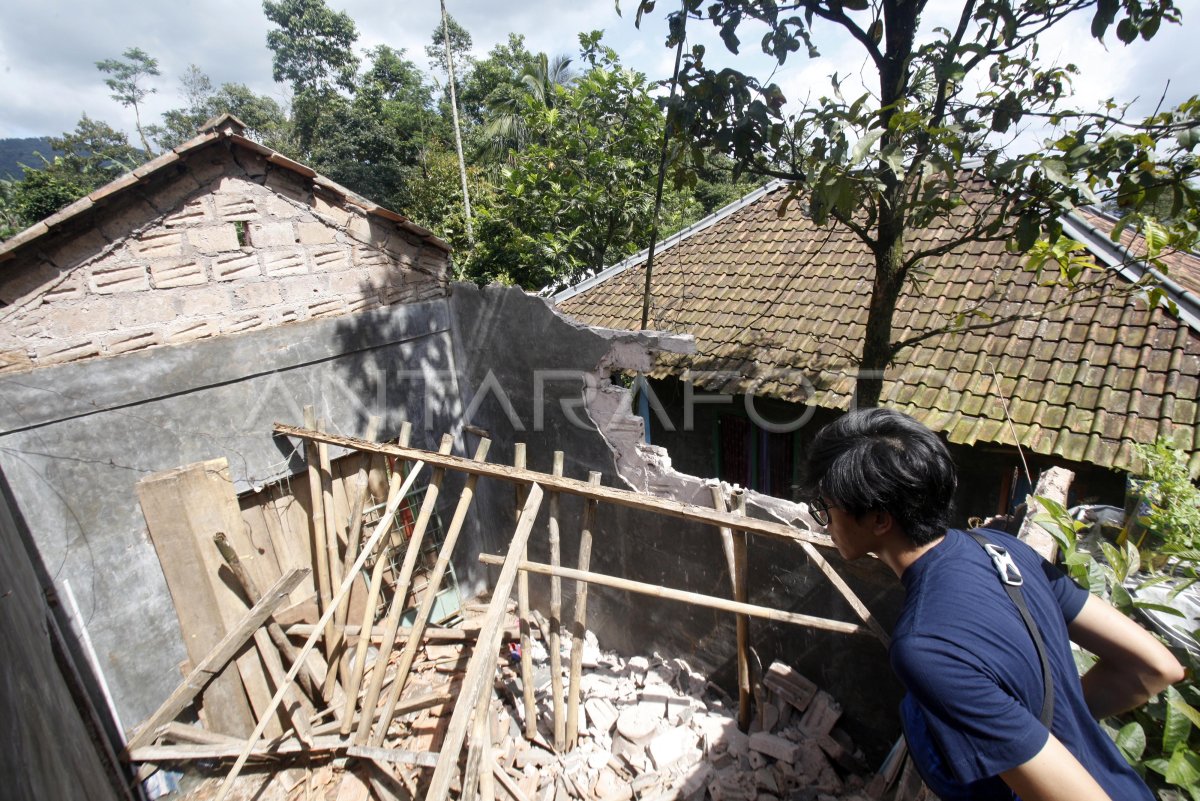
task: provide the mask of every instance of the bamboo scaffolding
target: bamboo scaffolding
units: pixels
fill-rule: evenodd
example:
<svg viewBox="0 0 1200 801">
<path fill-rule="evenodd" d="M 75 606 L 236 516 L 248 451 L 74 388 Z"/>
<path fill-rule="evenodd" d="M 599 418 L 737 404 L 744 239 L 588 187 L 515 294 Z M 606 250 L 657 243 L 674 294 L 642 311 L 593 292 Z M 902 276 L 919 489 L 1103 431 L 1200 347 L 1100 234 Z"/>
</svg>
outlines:
<svg viewBox="0 0 1200 801">
<path fill-rule="evenodd" d="M 304 440 L 304 450 L 311 503 L 313 563 L 315 567 L 318 603 L 319 611 L 324 612 L 330 597 L 330 578 L 327 547 L 325 539 L 324 506 L 318 449 L 319 445 L 315 439 L 309 438 Z M 304 406 L 303 413 L 306 427 L 311 430 L 318 426 L 314 406 Z M 328 663 L 331 641 L 326 639 L 325 646 L 326 659 Z"/>
<path fill-rule="evenodd" d="M 740 603 L 698 593 L 668 588 L 607 575 L 561 567 L 556 569 L 547 564 L 523 561 L 519 565 L 520 570 L 543 575 L 557 575 L 562 578 L 576 580 L 670 600 L 674 600 L 699 606 L 813 628 L 849 634 L 872 634 L 866 626 L 795 613 L 744 603 Z M 495 565 L 503 563 L 504 557 L 482 553 L 479 558 L 481 563 Z"/>
<path fill-rule="evenodd" d="M 342 567 L 339 554 L 337 529 L 333 495 L 331 466 L 327 443 L 322 442 L 318 443 L 318 458 L 326 545 L 329 583 L 331 590 L 342 583 Z M 333 687 L 337 680 L 342 644 L 337 634 L 334 624 L 337 613 L 330 621 L 325 633 L 325 648 L 327 656 L 327 672 L 323 695 L 324 701 L 331 702 L 333 695 Z M 318 421 L 318 428 L 325 429 L 325 421 Z"/>
<path fill-rule="evenodd" d="M 445 472 L 445 468 L 435 468 L 428 484 L 413 530 L 410 535 L 405 557 L 400 574 L 393 586 L 392 602 L 384 625 L 384 635 L 368 689 L 362 704 L 362 714 L 353 740 L 358 745 L 368 745 L 379 695 L 382 689 L 387 665 L 394 647 L 396 634 L 405 605 L 412 574 L 423 543 L 425 533 L 433 514 Z M 454 440 L 448 435 L 444 435 L 440 443 L 438 455 L 448 455 Z"/>
<path fill-rule="evenodd" d="M 741 731 L 748 731 L 751 721 L 751 703 L 752 697 L 750 671 L 749 619 L 747 615 L 737 614 L 736 619 L 736 650 L 739 699 L 738 721 Z M 744 532 L 734 532 L 725 526 L 720 528 L 722 543 L 729 570 L 733 601 L 744 603 L 748 601 L 746 569 L 747 555 L 747 538 Z M 710 485 L 714 508 L 722 512 L 727 510 L 722 486 L 718 482 Z M 734 500 L 734 513 L 744 517 L 745 494 L 741 488 L 735 486 L 731 492 Z"/>
<path fill-rule="evenodd" d="M 574 749 L 578 739 L 578 730 L 583 648 L 587 630 L 587 582 L 576 581 L 575 610 L 569 673 L 568 701 L 566 725 L 566 745 L 568 750 Z M 598 504 L 593 498 L 585 501 L 582 520 L 578 558 L 578 571 L 589 572 L 592 543 L 592 532 Z M 600 472 L 590 471 L 589 484 L 599 486 L 601 479 Z M 527 576 L 527 571 L 521 571 L 521 576 Z"/>
<path fill-rule="evenodd" d="M 521 516 L 511 540 L 508 555 L 502 561 L 502 568 L 494 587 L 490 610 L 484 620 L 479 639 L 460 689 L 459 700 L 455 707 L 443 741 L 441 753 L 426 795 L 426 801 L 445 801 L 448 796 L 470 720 L 475 711 L 478 696 L 489 678 L 494 677 L 499 640 L 503 617 L 507 610 L 507 600 L 512 591 L 518 572 L 519 557 L 527 542 L 543 497 L 543 490 L 539 484 L 532 483 Z"/>
<path fill-rule="evenodd" d="M 520 571 L 517 582 L 518 596 L 518 615 L 521 653 L 520 666 L 525 718 L 525 737 L 531 740 L 537 736 L 537 720 L 535 690 L 533 683 L 533 676 L 530 629 L 530 609 L 528 572 Z M 526 443 L 517 443 L 514 447 L 514 467 L 524 472 L 526 465 Z M 524 503 L 525 484 L 517 484 L 515 489 L 516 497 L 516 519 L 519 520 L 521 509 Z M 527 544 L 522 551 L 521 558 L 523 562 L 528 558 Z"/>
<path fill-rule="evenodd" d="M 336 595 L 331 598 L 331 606 L 326 609 L 317 625 L 318 630 L 311 635 L 300 650 L 297 661 L 287 673 L 284 686 L 279 688 L 269 704 L 269 711 L 260 720 L 248 741 L 246 747 L 221 785 L 216 801 L 223 801 L 227 798 L 238 775 L 252 752 L 257 745 L 270 719 L 270 715 L 278 706 L 292 681 L 294 681 L 307 655 L 314 647 L 322 629 L 331 621 L 338 605 L 348 594 L 355 574 L 359 571 L 384 534 L 385 528 L 379 525 L 376 529 L 354 565 L 352 573 L 345 578 Z M 401 491 L 401 496 L 405 494 L 424 466 L 424 462 L 418 461 L 411 470 Z"/>
<path fill-rule="evenodd" d="M 434 567 L 427 577 L 427 585 L 419 606 L 394 679 L 381 714 L 379 727 L 372 737 L 370 745 L 381 746 L 393 717 L 396 704 L 407 682 L 423 633 L 432 613 L 442 581 L 458 538 L 474 498 L 474 492 L 478 477 L 470 474 L 464 486 L 450 524 L 447 530 Z M 485 438 L 480 440 L 473 460 L 482 463 L 490 447 L 490 440 Z M 483 644 L 481 639 L 476 644 Z"/>
<path fill-rule="evenodd" d="M 552 693 L 553 721 L 553 741 L 556 752 L 564 752 L 566 745 L 566 717 L 564 705 L 564 692 L 562 671 L 561 644 L 562 587 L 560 577 L 551 575 L 549 647 Z M 557 569 L 561 563 L 561 552 L 558 492 L 550 492 L 549 496 L 548 537 L 550 564 Z M 553 456 L 552 476 L 563 477 L 564 461 L 564 452 L 556 450 Z"/>
</svg>

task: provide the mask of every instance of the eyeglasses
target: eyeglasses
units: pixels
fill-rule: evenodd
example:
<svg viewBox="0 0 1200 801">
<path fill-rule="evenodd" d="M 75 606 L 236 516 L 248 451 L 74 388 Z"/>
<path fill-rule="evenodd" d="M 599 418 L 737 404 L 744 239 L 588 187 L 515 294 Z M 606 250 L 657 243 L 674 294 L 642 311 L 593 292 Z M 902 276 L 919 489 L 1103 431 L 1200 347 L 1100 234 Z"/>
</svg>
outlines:
<svg viewBox="0 0 1200 801">
<path fill-rule="evenodd" d="M 812 497 L 808 502 L 810 512 L 815 522 L 824 527 L 829 525 L 830 519 L 829 510 L 832 506 L 825 502 L 821 496 Z"/>
</svg>

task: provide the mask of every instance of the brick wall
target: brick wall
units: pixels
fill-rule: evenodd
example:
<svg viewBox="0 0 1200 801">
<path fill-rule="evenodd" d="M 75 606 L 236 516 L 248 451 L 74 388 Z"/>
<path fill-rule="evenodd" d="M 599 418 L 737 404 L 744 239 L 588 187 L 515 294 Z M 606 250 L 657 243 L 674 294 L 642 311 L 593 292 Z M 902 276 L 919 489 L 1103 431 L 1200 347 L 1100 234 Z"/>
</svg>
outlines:
<svg viewBox="0 0 1200 801">
<path fill-rule="evenodd" d="M 0 309 L 0 372 L 16 372 L 43 365 L 101 357 L 445 295 L 449 262 L 445 251 L 389 221 L 368 213 L 316 182 L 240 147 L 218 144 L 192 154 L 174 168 L 159 168 L 133 185 L 110 193 L 111 204 L 84 212 L 63 231 L 44 235 L 18 251 L 16 258 L 0 263 L 0 299 L 9 305 Z"/>
</svg>

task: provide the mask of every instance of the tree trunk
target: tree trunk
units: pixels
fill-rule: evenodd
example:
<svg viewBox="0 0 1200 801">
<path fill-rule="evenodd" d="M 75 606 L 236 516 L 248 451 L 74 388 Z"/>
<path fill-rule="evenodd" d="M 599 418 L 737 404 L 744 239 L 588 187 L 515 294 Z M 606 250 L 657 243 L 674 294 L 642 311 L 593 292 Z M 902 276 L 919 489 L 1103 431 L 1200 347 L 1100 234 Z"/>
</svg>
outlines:
<svg viewBox="0 0 1200 801">
<path fill-rule="evenodd" d="M 446 55 L 452 116 L 463 197 L 465 226 L 468 242 L 474 244 L 472 216 L 468 189 L 467 174 L 465 166 L 457 107 L 454 68 L 450 35 L 445 4 L 445 0 L 441 0 L 441 11 Z"/>
</svg>

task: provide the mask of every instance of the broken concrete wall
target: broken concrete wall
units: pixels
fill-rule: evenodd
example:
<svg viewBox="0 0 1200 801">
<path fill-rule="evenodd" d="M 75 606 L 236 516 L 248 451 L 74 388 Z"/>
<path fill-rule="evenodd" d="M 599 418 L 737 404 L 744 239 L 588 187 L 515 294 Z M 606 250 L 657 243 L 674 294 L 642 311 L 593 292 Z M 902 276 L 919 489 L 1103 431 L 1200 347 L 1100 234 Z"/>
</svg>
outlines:
<svg viewBox="0 0 1200 801">
<path fill-rule="evenodd" d="M 713 502 L 703 480 L 671 471 L 667 452 L 641 444 L 641 420 L 629 413 L 627 392 L 607 381 L 608 373 L 648 366 L 648 347 L 679 348 L 678 338 L 588 328 L 556 314 L 545 301 L 514 290 L 456 287 L 451 299 L 454 341 L 467 422 L 487 430 L 495 441 L 490 460 L 512 464 L 514 442 L 527 442 L 529 467 L 549 472 L 555 448 L 565 451 L 565 474 L 584 480 L 589 470 L 601 470 L 604 485 L 637 489 L 705 506 Z M 776 658 L 790 663 L 842 700 L 847 710 L 846 728 L 863 747 L 881 756 L 894 740 L 900 687 L 890 675 L 885 650 L 876 640 L 751 620 L 752 643 L 764 667 Z M 708 527 L 604 504 L 597 520 L 591 564 L 594 571 L 729 598 L 729 576 L 718 532 Z M 627 655 L 661 649 L 676 656 L 690 653 L 698 670 L 724 677 L 726 687 L 733 687 L 735 634 L 734 619 L 729 614 L 594 586 L 589 595 L 589 624 L 604 645 Z M 845 601 L 795 545 L 754 537 L 749 548 L 750 601 L 755 604 L 843 620 L 856 620 Z M 480 520 L 493 521 L 460 554 L 460 574 L 479 588 L 487 585 L 474 561 L 478 549 L 503 552 L 514 514 L 514 494 L 510 486 L 488 482 L 476 503 Z M 899 584 L 875 560 L 845 566 L 831 549 L 826 555 L 888 629 L 900 608 Z M 575 565 L 582 504 L 577 498 L 562 497 L 562 564 Z M 805 524 L 803 507 L 751 494 L 749 515 Z M 531 559 L 547 561 L 544 503 L 538 529 L 531 541 Z M 543 610 L 547 609 L 549 579 L 534 576 L 530 585 Z M 571 620 L 574 582 L 563 582 L 565 618 Z"/>
<path fill-rule="evenodd" d="M 394 436 L 402 420 L 419 421 L 412 439 L 417 446 L 436 447 L 436 434 L 452 430 L 459 417 L 447 303 L 435 300 L 113 357 L 50 367 L 0 378 L 0 467 L 10 488 L 17 519 L 37 551 L 49 581 L 71 581 L 119 714 L 128 727 L 150 714 L 180 681 L 179 664 L 185 657 L 174 609 L 134 491 L 135 482 L 151 473 L 219 456 L 227 457 L 238 492 L 305 469 L 291 441 L 273 439 L 271 428 L 275 421 L 302 423 L 302 406 L 311 403 L 333 432 L 362 435 L 369 413 L 385 415 L 382 437 Z"/>
<path fill-rule="evenodd" d="M 69 658 L 54 634 L 55 623 L 35 568 L 6 503 L 0 499 L 0 616 L 0 740 L 0 773 L 5 784 L 0 796 L 16 799 L 61 799 L 65 801 L 114 801 L 122 796 L 113 787 L 113 779 L 105 768 L 106 758 L 102 741 L 94 737 L 70 685 L 75 681 L 65 660 Z"/>
<path fill-rule="evenodd" d="M 25 371 L 37 366 L 109 356 L 445 295 L 448 256 L 442 244 L 432 244 L 394 222 L 370 214 L 320 183 L 243 146 L 216 142 L 177 158 L 174 164 L 141 174 L 157 161 L 93 194 L 97 203 L 1 259 L 0 300 L 9 305 L 0 312 L 0 372 Z"/>
</svg>

